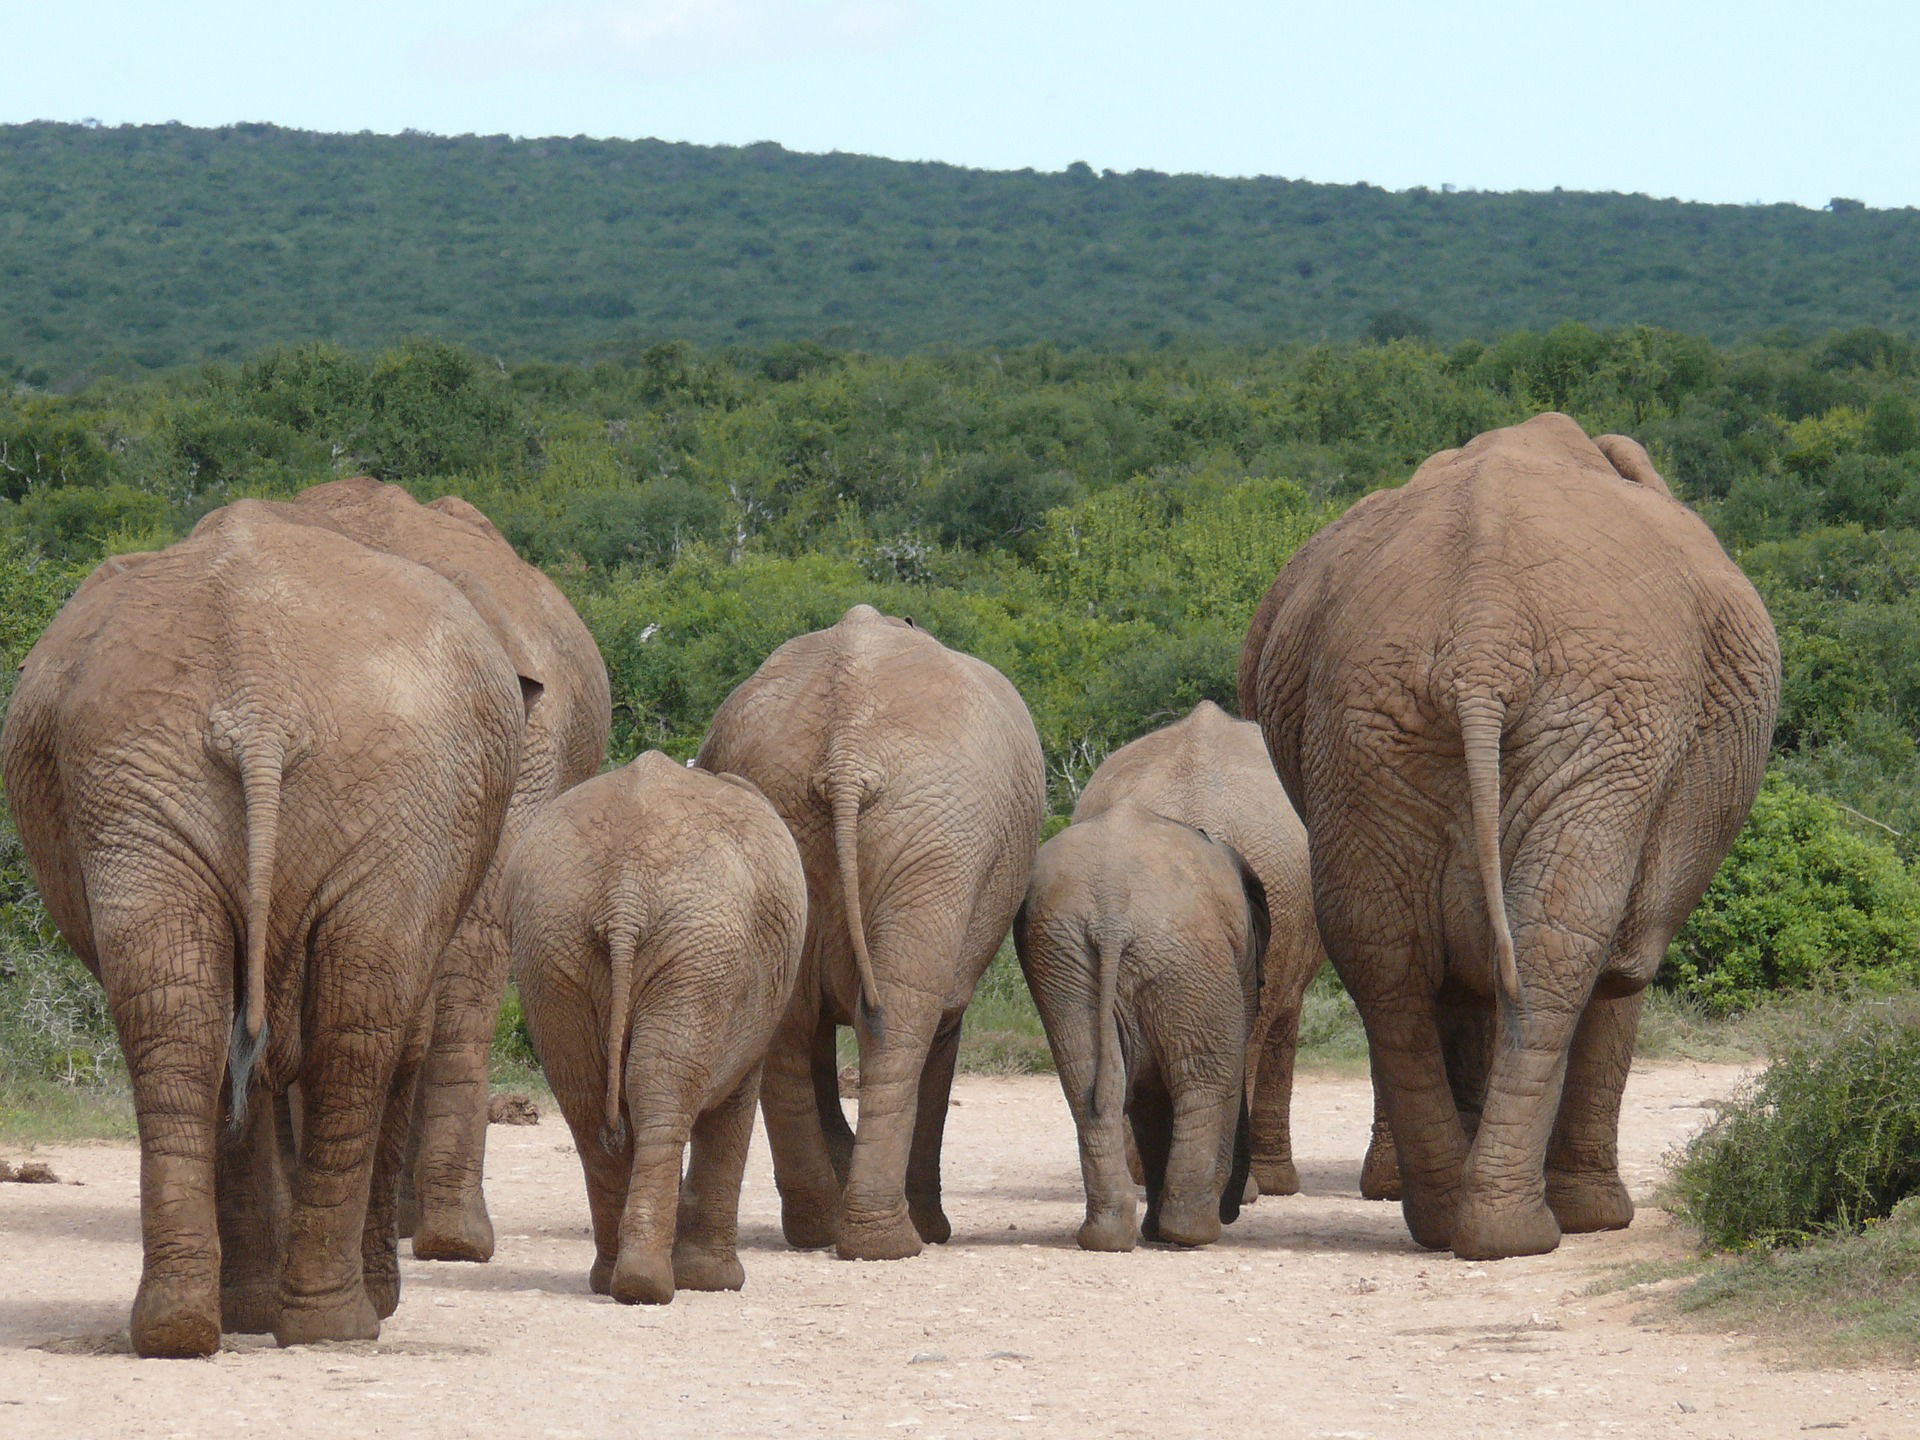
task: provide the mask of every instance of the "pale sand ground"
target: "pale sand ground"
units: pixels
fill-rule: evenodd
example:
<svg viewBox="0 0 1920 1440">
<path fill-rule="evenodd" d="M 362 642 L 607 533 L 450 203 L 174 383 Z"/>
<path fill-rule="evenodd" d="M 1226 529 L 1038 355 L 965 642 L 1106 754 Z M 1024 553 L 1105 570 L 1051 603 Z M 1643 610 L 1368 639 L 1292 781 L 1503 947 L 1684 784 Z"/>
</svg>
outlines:
<svg viewBox="0 0 1920 1440">
<path fill-rule="evenodd" d="M 1920 1435 L 1920 1375 L 1777 1370 L 1743 1338 L 1674 1332 L 1644 1319 L 1645 1294 L 1589 1295 L 1589 1284 L 1613 1264 L 1682 1252 L 1685 1239 L 1656 1211 L 1622 1234 L 1572 1238 L 1553 1256 L 1473 1265 L 1415 1249 L 1394 1206 L 1359 1201 L 1355 1187 L 1369 1104 L 1364 1082 L 1307 1076 L 1295 1105 L 1305 1195 L 1263 1201 L 1207 1251 L 1089 1255 L 1072 1246 L 1081 1203 L 1071 1123 L 1053 1079 L 961 1079 L 948 1132 L 948 1203 L 956 1240 L 911 1262 L 854 1265 L 782 1245 L 763 1136 L 757 1138 L 743 1203 L 744 1294 L 680 1296 L 670 1308 L 628 1309 L 587 1294 L 586 1200 L 566 1129 L 551 1115 L 538 1128 L 493 1128 L 489 1183 L 501 1244 L 488 1267 L 407 1263 L 403 1303 L 378 1344 L 279 1351 L 253 1337 L 208 1362 L 136 1361 L 125 1352 L 126 1315 L 138 1271 L 135 1150 L 125 1146 L 46 1147 L 38 1155 L 80 1186 L 0 1186 L 0 1436 L 582 1436 L 1091 1436 L 1442 1437 L 1473 1436 L 1774 1437 L 1813 1431 L 1896 1440 Z M 1701 1103 L 1731 1090 L 1736 1069 L 1661 1063 L 1637 1068 L 1628 1092 L 1622 1144 L 1636 1197 L 1650 1192 L 1664 1151 L 1703 1122 Z"/>
</svg>

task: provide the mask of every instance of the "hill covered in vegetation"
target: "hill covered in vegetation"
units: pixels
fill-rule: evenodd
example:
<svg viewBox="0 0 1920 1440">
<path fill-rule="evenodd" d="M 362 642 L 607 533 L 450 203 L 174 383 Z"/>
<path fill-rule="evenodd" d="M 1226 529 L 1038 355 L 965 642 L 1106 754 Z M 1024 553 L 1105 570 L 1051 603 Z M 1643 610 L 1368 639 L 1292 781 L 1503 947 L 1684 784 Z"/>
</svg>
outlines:
<svg viewBox="0 0 1920 1440">
<path fill-rule="evenodd" d="M 1091 171 L 1001 173 L 861 157 L 642 141 L 318 134 L 250 124 L 218 129 L 34 124 L 0 128 L 0 372 L 42 383 L 254 353 L 266 346 L 318 338 L 367 349 L 410 335 L 434 335 L 518 361 L 587 359 L 673 339 L 710 347 L 806 340 L 887 353 L 1036 343 L 1117 348 L 1430 336 L 1444 342 L 1559 324 L 1656 324 L 1728 342 L 1788 328 L 1804 337 L 1859 324 L 1920 331 L 1920 211 L 1710 206 L 1611 194 L 1387 192 L 1371 186 Z"/>
</svg>

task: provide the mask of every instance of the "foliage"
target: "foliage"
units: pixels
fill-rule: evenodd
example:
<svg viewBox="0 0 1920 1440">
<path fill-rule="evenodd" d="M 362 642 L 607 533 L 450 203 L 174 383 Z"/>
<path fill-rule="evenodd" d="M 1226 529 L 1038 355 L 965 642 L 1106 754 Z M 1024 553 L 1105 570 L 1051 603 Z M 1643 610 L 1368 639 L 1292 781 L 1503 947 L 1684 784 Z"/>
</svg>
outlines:
<svg viewBox="0 0 1920 1440">
<path fill-rule="evenodd" d="M 1044 344 L 891 357 L 789 342 L 715 347 L 634 341 L 589 362 L 514 364 L 418 337 L 368 351 L 318 339 L 154 377 L 106 377 L 55 395 L 17 361 L 0 412 L 0 697 L 28 645 L 102 554 L 167 544 L 215 505 L 372 470 L 420 495 L 463 494 L 564 587 L 598 640 L 614 681 L 616 760 L 650 746 L 689 756 L 723 697 L 782 641 L 871 602 L 1000 667 L 1026 698 L 1044 747 L 1056 816 L 1108 750 L 1208 699 L 1232 703 L 1237 649 L 1253 605 L 1296 545 L 1362 493 L 1402 481 L 1426 455 L 1555 404 L 1593 431 L 1630 431 L 1735 552 L 1775 615 L 1785 659 L 1785 691 L 1767 791 L 1724 872 L 1672 949 L 1664 981 L 1706 1011 L 1748 1007 L 1775 988 L 1897 981 L 1915 972 L 1912 862 L 1920 845 L 1920 346 L 1879 328 L 1723 347 L 1667 329 L 1565 323 L 1439 347 L 1388 312 L 1371 342 L 1089 352 Z M 0 859 L 0 939 L 26 953 L 52 940 L 14 849 Z M 1328 1045 L 1347 1033 L 1333 997 Z"/>
<path fill-rule="evenodd" d="M 1837 987 L 1851 983 L 1911 984 L 1920 980 L 1920 881 L 1891 848 L 1855 832 L 1835 805 L 1778 776 L 1769 776 L 1725 863 L 1670 948 L 1662 975 L 1665 982 L 1717 1012 L 1747 1007 L 1774 990 Z"/>
<path fill-rule="evenodd" d="M 1761 1076 L 1689 1143 L 1672 1171 L 1671 1192 L 1677 1212 L 1701 1229 L 1708 1244 L 1725 1249 L 1798 1242 L 1835 1231 L 1855 1230 L 1889 1213 L 1904 1199 L 1920 1193 L 1920 1003 L 1911 998 L 1856 1005 L 1824 1029 L 1807 1032 L 1781 1047 Z"/>
<path fill-rule="evenodd" d="M 1920 289 L 1906 263 L 1920 220 L 1910 211 L 1704 205 L 1613 194 L 1388 192 L 1372 186 L 1155 174 L 992 172 L 847 155 L 600 139 L 309 133 L 263 125 L 94 127 L 38 122 L 0 127 L 0 184 L 11 223 L 0 228 L 0 332 L 16 352 L 0 368 L 36 386 L 247 354 L 296 335 L 367 349 L 429 334 L 525 361 L 637 355 L 673 341 L 766 346 L 770 376 L 815 366 L 810 342 L 888 351 L 1052 343 L 1081 346 L 1367 339 L 1377 345 L 1586 326 L 1656 322 L 1733 341 L 1787 328 L 1809 336 L 1871 316 L 1899 331 L 1920 324 Z M 1536 404 L 1558 403 L 1569 377 L 1592 359 L 1564 335 L 1513 357 Z M 1822 353 L 1833 369 L 1910 369 L 1911 347 L 1852 331 Z M 341 396 L 379 429 L 383 396 Z M 1627 372 L 1649 398 L 1662 382 L 1659 368 Z"/>
</svg>

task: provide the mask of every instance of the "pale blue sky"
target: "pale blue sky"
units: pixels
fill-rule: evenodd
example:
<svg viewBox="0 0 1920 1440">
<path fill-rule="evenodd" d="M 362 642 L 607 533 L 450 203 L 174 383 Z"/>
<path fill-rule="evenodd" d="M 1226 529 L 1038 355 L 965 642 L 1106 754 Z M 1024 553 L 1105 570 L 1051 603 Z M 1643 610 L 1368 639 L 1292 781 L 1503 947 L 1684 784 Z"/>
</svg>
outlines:
<svg viewBox="0 0 1920 1440">
<path fill-rule="evenodd" d="M 472 0 L 65 0 L 0 0 L 0 120 L 255 121 L 314 129 L 646 137 L 730 144 L 772 139 L 794 150 L 854 152 L 993 168 L 1136 168 L 1439 188 L 1620 190 L 1711 201 L 1789 200 L 1816 206 L 1840 194 L 1878 206 L 1920 205 L 1920 4 L 1873 0 L 1788 5 L 1770 0 L 1613 0 L 1608 3 L 1368 0 L 1310 5 L 1223 0 Z"/>
</svg>

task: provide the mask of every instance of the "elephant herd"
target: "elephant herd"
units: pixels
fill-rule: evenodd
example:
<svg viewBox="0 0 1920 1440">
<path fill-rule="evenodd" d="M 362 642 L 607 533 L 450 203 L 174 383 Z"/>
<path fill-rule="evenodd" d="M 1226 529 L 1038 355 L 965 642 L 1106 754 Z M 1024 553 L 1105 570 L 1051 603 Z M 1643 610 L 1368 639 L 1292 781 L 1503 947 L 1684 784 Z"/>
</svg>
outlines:
<svg viewBox="0 0 1920 1440">
<path fill-rule="evenodd" d="M 1287 1116 L 1302 993 L 1329 956 L 1367 1026 L 1378 1111 L 1362 1189 L 1401 1198 L 1414 1239 L 1473 1259 L 1529 1254 L 1632 1217 L 1615 1156 L 1618 1111 L 1644 988 L 1753 802 L 1779 697 L 1779 651 L 1753 589 L 1634 443 L 1548 414 L 1431 457 L 1404 487 L 1369 496 L 1299 550 L 1254 613 L 1238 676 L 1242 722 L 1210 704 L 1109 756 L 1045 847 L 1042 748 L 1021 697 L 999 671 L 867 606 L 781 646 L 723 703 L 691 768 L 653 752 L 603 775 L 611 702 L 601 657 L 566 601 L 475 509 L 360 478 L 217 510 L 166 551 L 109 559 L 81 586 L 26 659 L 0 741 L 8 797 L 48 912 L 108 993 L 139 1115 L 144 1263 L 130 1328 L 139 1355 L 206 1355 L 227 1331 L 272 1332 L 281 1343 L 374 1337 L 399 1300 L 398 1238 L 423 1258 L 486 1260 L 494 1244 L 481 1191 L 487 1045 L 509 970 L 584 1168 L 596 1248 L 591 1287 L 627 1302 L 743 1284 L 734 1233 L 754 1109 L 763 1109 L 787 1240 L 857 1259 L 897 1259 L 949 1238 L 939 1160 L 964 1008 L 1011 930 L 1080 1136 L 1088 1249 L 1210 1242 L 1250 1194 L 1296 1190 Z M 859 1040 L 858 1124 L 839 1103 L 837 1027 Z"/>
</svg>

